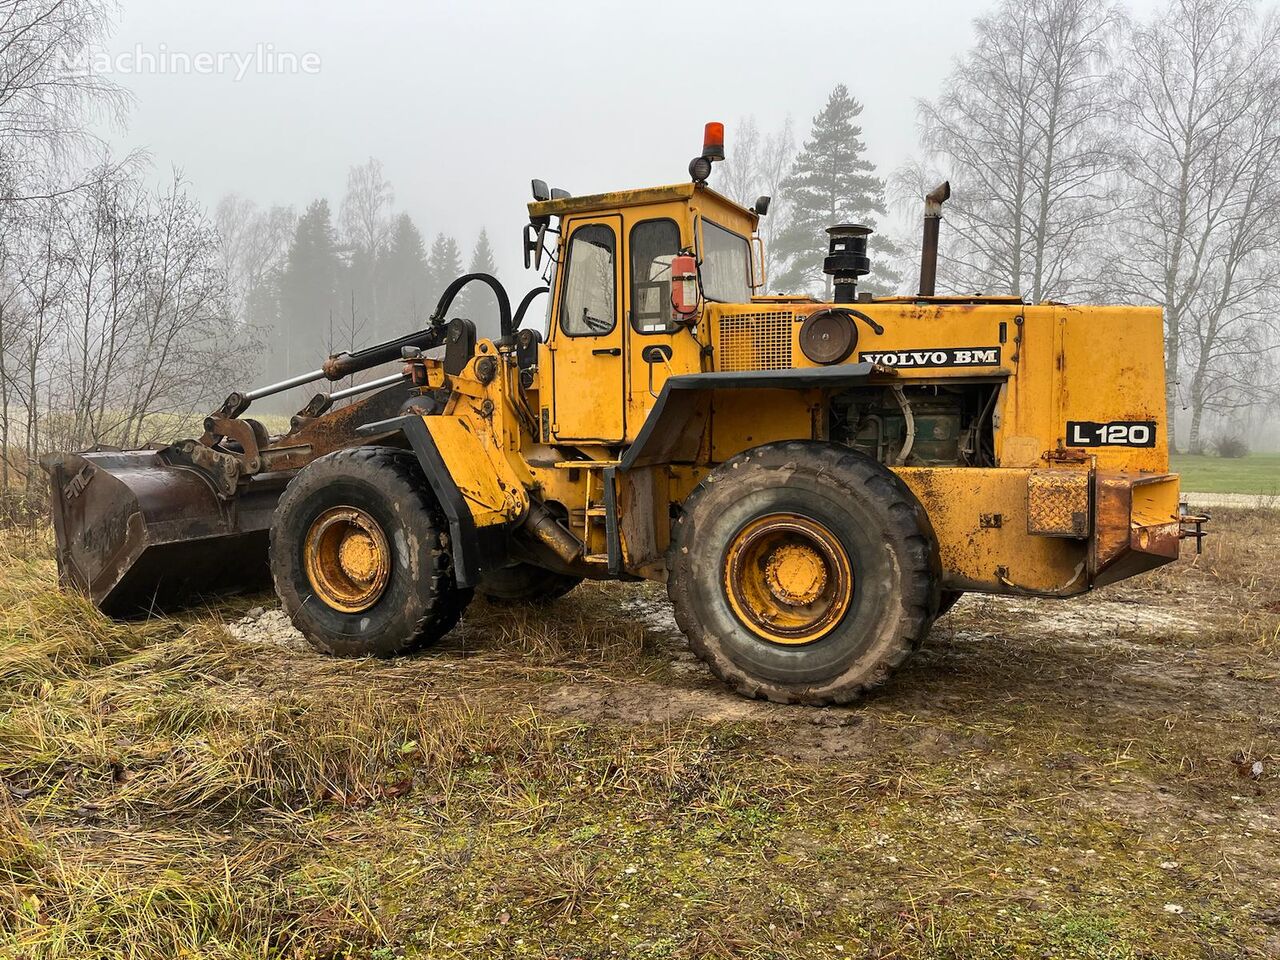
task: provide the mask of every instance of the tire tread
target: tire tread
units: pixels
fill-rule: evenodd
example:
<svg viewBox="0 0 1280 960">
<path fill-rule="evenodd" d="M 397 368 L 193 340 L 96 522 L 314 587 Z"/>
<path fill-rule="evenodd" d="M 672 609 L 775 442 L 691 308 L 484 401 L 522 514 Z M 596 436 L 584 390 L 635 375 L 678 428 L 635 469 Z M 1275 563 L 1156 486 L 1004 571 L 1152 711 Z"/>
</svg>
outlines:
<svg viewBox="0 0 1280 960">
<path fill-rule="evenodd" d="M 668 558 L 668 595 L 673 605 L 676 622 L 689 641 L 692 650 L 720 680 L 745 697 L 816 706 L 852 703 L 880 685 L 922 645 L 938 612 L 941 567 L 936 539 L 922 506 L 904 482 L 880 463 L 856 452 L 825 443 L 791 440 L 751 448 L 723 463 L 686 498 L 675 523 Z M 709 490 L 731 472 L 753 462 L 766 468 L 779 466 L 803 457 L 821 474 L 840 473 L 853 485 L 867 489 L 873 499 L 881 501 L 903 544 L 919 544 L 922 549 L 903 550 L 903 555 L 914 560 L 902 582 L 915 587 L 912 595 L 901 597 L 907 615 L 893 647 L 875 667 L 870 676 L 835 684 L 823 683 L 821 691 L 755 678 L 715 653 L 716 640 L 710 637 L 697 617 L 687 593 L 688 578 L 679 574 L 681 551 L 688 552 L 681 535 L 687 516 L 696 513 Z"/>
</svg>

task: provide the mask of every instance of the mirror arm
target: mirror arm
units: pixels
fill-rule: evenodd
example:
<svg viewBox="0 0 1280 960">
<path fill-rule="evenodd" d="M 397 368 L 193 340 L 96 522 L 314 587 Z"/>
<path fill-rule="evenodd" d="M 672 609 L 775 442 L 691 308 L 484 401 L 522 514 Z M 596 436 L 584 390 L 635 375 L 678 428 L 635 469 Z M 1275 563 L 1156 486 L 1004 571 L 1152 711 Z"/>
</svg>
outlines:
<svg viewBox="0 0 1280 960">
<path fill-rule="evenodd" d="M 756 270 L 757 258 L 753 255 L 752 266 L 753 282 L 751 286 L 752 292 L 764 289 L 767 284 L 765 257 L 764 247 L 762 238 L 758 234 L 751 237 L 752 254 L 758 253 L 758 275 Z"/>
</svg>

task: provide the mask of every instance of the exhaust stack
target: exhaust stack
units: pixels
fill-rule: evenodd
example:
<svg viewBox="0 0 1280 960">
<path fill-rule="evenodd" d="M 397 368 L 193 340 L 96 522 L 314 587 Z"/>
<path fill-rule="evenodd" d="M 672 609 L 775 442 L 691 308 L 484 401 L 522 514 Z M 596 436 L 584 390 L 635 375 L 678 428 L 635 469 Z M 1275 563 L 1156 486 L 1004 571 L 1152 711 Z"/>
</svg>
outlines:
<svg viewBox="0 0 1280 960">
<path fill-rule="evenodd" d="M 925 195 L 925 205 L 919 291 L 920 297 L 932 297 L 935 292 L 941 211 L 942 205 L 951 195 L 949 181 L 945 181 Z"/>
</svg>

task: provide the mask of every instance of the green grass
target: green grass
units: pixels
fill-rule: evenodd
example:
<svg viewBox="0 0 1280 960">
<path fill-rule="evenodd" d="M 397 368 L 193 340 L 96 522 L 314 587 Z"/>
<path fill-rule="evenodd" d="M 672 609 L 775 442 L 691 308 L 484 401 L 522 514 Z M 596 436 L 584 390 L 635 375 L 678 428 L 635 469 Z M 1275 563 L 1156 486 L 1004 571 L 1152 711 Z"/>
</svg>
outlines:
<svg viewBox="0 0 1280 960">
<path fill-rule="evenodd" d="M 1254 454 L 1238 459 L 1226 459 L 1207 455 L 1173 454 L 1171 458 L 1171 468 L 1182 476 L 1181 486 L 1185 490 L 1201 493 L 1233 493 L 1271 495 L 1280 494 L 1280 454 Z"/>
</svg>

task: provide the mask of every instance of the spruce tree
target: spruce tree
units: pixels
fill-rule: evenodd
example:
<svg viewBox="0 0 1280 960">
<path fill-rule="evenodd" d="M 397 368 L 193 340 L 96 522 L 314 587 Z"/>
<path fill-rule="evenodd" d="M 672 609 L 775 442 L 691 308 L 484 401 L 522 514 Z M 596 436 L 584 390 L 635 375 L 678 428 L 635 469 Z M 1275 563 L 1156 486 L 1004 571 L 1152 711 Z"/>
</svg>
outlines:
<svg viewBox="0 0 1280 960">
<path fill-rule="evenodd" d="M 281 377 L 297 373 L 316 365 L 316 360 L 325 355 L 331 329 L 335 323 L 340 323 L 350 309 L 349 304 L 340 304 L 344 270 L 328 203 L 322 199 L 312 202 L 298 222 L 280 281 L 280 323 L 273 337 L 269 337 L 270 367 L 273 373 Z"/>
<path fill-rule="evenodd" d="M 433 244 L 427 263 L 428 295 L 433 306 L 449 284 L 462 274 L 461 256 L 456 241 L 442 233 L 438 233 Z M 450 316 L 462 316 L 458 311 L 458 304 L 456 300 L 449 312 Z"/>
<path fill-rule="evenodd" d="M 775 242 L 775 253 L 786 265 L 773 287 L 780 291 L 809 289 L 823 283 L 826 301 L 832 297 L 832 281 L 821 272 L 828 245 L 827 228 L 840 223 L 862 223 L 875 228 L 878 215 L 885 215 L 884 182 L 874 175 L 875 166 L 866 159 L 861 127 L 855 123 L 863 108 L 842 83 L 834 89 L 822 111 L 814 117 L 811 132 L 781 188 L 790 212 L 789 221 Z M 903 279 L 892 267 L 890 258 L 901 254 L 888 238 L 877 233 L 871 239 L 872 273 L 861 281 L 859 289 L 878 294 L 890 293 Z"/>
<path fill-rule="evenodd" d="M 461 296 L 458 315 L 471 319 L 476 325 L 480 336 L 495 338 L 500 335 L 497 303 L 493 292 L 485 285 L 479 282 L 473 282 L 466 287 Z M 468 273 L 482 273 L 496 276 L 497 268 L 486 230 L 482 229 L 473 248 Z"/>
<path fill-rule="evenodd" d="M 426 250 L 422 236 L 409 214 L 401 214 L 393 224 L 391 239 L 381 258 L 378 272 L 380 289 L 379 301 L 383 320 L 381 337 L 387 339 L 403 335 L 423 328 L 436 303 L 431 296 Z"/>
</svg>

